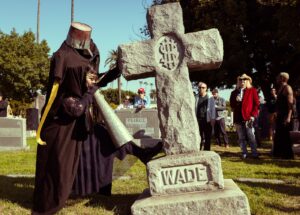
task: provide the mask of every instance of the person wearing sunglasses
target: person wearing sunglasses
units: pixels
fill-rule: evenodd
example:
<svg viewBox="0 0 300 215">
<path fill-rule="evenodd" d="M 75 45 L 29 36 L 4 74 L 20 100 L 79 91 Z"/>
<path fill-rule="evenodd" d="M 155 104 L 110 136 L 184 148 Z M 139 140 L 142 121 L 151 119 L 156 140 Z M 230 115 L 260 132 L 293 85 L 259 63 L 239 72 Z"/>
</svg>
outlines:
<svg viewBox="0 0 300 215">
<path fill-rule="evenodd" d="M 209 97 L 207 93 L 207 87 L 206 83 L 202 82 L 199 82 L 198 85 L 199 93 L 196 97 L 196 103 L 195 101 L 196 107 L 195 106 L 196 114 L 196 115 L 199 127 L 199 130 L 201 138 L 200 147 L 201 151 L 204 145 L 204 150 L 205 150 L 209 151 L 211 146 L 211 141 L 212 129 L 214 126 L 216 116 L 215 105 L 215 101 L 213 97 Z"/>
<path fill-rule="evenodd" d="M 254 128 L 253 124 L 256 117 L 257 119 L 259 108 L 259 100 L 257 90 L 252 85 L 252 78 L 246 74 L 243 74 L 237 78 L 237 86 L 235 90 L 231 92 L 230 101 L 230 105 L 233 111 L 235 127 L 238 135 L 238 139 L 242 153 L 242 158 L 244 159 L 248 157 L 247 145 L 247 141 L 251 148 L 253 158 L 258 158 L 257 145 L 254 132 Z"/>
</svg>

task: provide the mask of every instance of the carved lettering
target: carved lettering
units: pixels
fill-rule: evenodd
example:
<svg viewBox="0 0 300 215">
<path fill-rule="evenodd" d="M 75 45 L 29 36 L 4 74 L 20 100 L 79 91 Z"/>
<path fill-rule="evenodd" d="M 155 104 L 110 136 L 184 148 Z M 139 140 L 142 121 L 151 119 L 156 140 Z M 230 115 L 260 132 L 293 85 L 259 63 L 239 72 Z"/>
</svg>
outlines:
<svg viewBox="0 0 300 215">
<path fill-rule="evenodd" d="M 158 43 L 157 60 L 158 61 L 160 66 L 168 70 L 173 70 L 177 68 L 180 62 L 180 55 L 179 44 L 176 39 L 170 36 L 163 36 L 159 41 Z"/>
<path fill-rule="evenodd" d="M 183 171 L 179 169 L 177 169 L 176 174 L 176 178 L 175 182 L 177 185 L 180 181 L 181 184 L 187 183 L 186 182 L 184 175 L 185 177 L 184 173 L 184 169 Z"/>
<path fill-rule="evenodd" d="M 126 120 L 125 124 L 128 125 L 146 125 L 147 123 L 147 118 L 126 118 Z"/>
<path fill-rule="evenodd" d="M 173 174 L 173 171 L 167 170 L 165 171 L 163 171 L 161 172 L 162 176 L 162 180 L 164 184 L 165 185 L 170 184 L 174 184 L 175 182 L 175 174 Z"/>
<path fill-rule="evenodd" d="M 208 182 L 207 173 L 207 167 L 201 164 L 194 164 L 194 165 L 175 167 L 167 168 L 163 168 L 161 171 L 161 178 L 164 186 L 168 187 L 177 186 L 183 186 L 181 185 L 188 186 L 192 186 L 196 184 L 198 184 L 202 185 L 207 183 Z"/>
</svg>

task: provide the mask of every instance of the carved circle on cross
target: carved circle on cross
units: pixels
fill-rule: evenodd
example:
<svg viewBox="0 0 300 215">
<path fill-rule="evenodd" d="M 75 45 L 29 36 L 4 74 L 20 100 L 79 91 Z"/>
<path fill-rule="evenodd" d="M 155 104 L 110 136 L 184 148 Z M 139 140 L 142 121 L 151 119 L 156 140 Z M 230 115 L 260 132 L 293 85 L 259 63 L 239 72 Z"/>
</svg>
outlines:
<svg viewBox="0 0 300 215">
<path fill-rule="evenodd" d="M 181 63 L 183 58 L 182 49 L 182 45 L 180 41 L 178 40 L 176 36 L 172 35 L 165 35 L 163 36 L 157 40 L 155 53 L 156 59 L 156 61 L 160 68 L 164 68 L 165 70 L 172 71 L 176 69 Z"/>
</svg>

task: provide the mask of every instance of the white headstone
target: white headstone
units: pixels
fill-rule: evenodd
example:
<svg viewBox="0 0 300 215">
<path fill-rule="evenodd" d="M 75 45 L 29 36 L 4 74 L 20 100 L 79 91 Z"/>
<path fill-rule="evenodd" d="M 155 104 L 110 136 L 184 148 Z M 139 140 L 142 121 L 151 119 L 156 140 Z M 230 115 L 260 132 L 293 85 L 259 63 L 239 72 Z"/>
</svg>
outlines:
<svg viewBox="0 0 300 215">
<path fill-rule="evenodd" d="M 27 148 L 26 135 L 26 120 L 22 118 L 8 118 L 0 117 L 0 150 L 8 150 L 25 149 Z"/>
</svg>

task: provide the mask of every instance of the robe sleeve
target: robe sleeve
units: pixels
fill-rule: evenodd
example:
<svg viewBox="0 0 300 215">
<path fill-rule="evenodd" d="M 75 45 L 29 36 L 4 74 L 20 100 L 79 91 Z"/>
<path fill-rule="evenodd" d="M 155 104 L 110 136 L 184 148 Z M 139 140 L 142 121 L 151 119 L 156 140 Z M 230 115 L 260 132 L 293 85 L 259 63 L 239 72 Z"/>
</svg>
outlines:
<svg viewBox="0 0 300 215">
<path fill-rule="evenodd" d="M 104 73 L 100 73 L 99 75 L 101 80 L 98 84 L 99 87 L 104 87 L 109 83 L 119 77 L 120 77 L 121 73 L 121 71 L 117 68 L 119 67 L 115 67 L 114 69 L 107 71 L 109 72 Z"/>
<path fill-rule="evenodd" d="M 50 76 L 51 76 L 53 80 L 58 80 L 60 85 L 63 78 L 64 66 L 64 57 L 60 55 L 62 54 L 60 52 L 56 52 L 53 56 L 51 60 L 50 67 Z"/>
<path fill-rule="evenodd" d="M 94 86 L 94 87 L 90 89 L 85 93 L 81 99 L 76 98 L 72 97 L 68 97 L 63 100 L 63 108 L 65 113 L 72 117 L 76 117 L 75 118 L 79 117 L 83 114 L 85 113 L 86 109 L 93 101 L 93 96 L 98 87 Z"/>
</svg>

